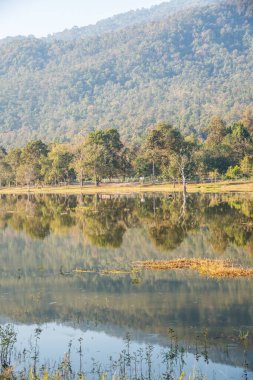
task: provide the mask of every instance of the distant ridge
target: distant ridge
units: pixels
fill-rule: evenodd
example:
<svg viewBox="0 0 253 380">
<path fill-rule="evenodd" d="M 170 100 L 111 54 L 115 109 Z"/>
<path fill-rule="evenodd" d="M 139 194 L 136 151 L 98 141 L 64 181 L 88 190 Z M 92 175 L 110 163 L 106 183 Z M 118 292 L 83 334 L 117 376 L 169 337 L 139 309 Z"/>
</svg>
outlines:
<svg viewBox="0 0 253 380">
<path fill-rule="evenodd" d="M 102 34 L 115 31 L 138 24 L 145 23 L 152 21 L 157 21 L 173 14 L 179 11 L 185 10 L 191 7 L 208 5 L 218 3 L 219 0 L 172 0 L 168 2 L 164 2 L 159 5 L 155 5 L 148 9 L 144 8 L 117 15 L 107 19 L 99 21 L 95 25 L 91 25 L 79 28 L 75 27 L 71 29 L 66 29 L 64 32 L 54 33 L 47 38 L 51 40 L 53 39 L 70 40 L 87 37 L 98 36 Z"/>
<path fill-rule="evenodd" d="M 47 36 L 46 39 L 50 41 L 55 40 L 61 40 L 68 41 L 76 39 L 101 35 L 101 34 L 115 31 L 138 24 L 159 20 L 169 16 L 179 11 L 188 9 L 188 8 L 196 6 L 203 6 L 217 3 L 221 0 L 172 0 L 168 2 L 163 2 L 159 5 L 152 6 L 151 8 L 144 8 L 116 15 L 110 18 L 99 21 L 95 24 L 82 27 L 78 27 L 74 26 L 72 29 L 68 29 Z M 24 39 L 24 36 L 17 36 L 13 37 L 7 37 L 0 40 L 0 45 Z M 30 35 L 29 38 L 35 38 L 34 36 Z"/>
<path fill-rule="evenodd" d="M 49 39 L 19 38 L 0 45 L 0 143 L 6 145 L 23 145 L 27 140 L 40 138 L 49 141 L 69 141 L 84 135 L 95 128 L 118 128 L 124 140 L 139 140 L 150 126 L 162 120 L 166 120 L 178 126 L 187 134 L 202 134 L 212 116 L 219 115 L 227 121 L 239 120 L 245 107 L 253 107 L 253 17 L 246 3 L 239 0 L 229 0 L 220 3 L 184 9 L 155 21 L 143 22 L 114 31 L 68 40 L 55 38 Z M 156 11 L 160 6 L 151 8 L 150 12 Z"/>
</svg>

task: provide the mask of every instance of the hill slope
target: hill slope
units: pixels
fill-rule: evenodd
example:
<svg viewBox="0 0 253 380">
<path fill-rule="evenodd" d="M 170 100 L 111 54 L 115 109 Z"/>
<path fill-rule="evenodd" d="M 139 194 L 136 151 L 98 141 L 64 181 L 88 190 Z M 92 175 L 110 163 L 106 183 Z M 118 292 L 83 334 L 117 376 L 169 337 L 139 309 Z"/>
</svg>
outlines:
<svg viewBox="0 0 253 380">
<path fill-rule="evenodd" d="M 152 21 L 157 21 L 181 11 L 192 7 L 208 5 L 216 3 L 220 0 L 171 0 L 168 2 L 164 2 L 159 5 L 153 6 L 149 9 L 139 9 L 135 11 L 130 11 L 98 22 L 94 25 L 85 26 L 80 28 L 74 26 L 71 30 L 66 29 L 65 31 L 48 36 L 48 40 L 58 39 L 66 41 L 81 38 L 96 36 L 106 33 L 116 31 L 135 25 Z"/>
<path fill-rule="evenodd" d="M 239 7 L 237 2 L 231 1 L 202 8 L 189 9 L 159 21 L 136 25 L 116 32 L 69 41 L 45 40 L 30 38 L 15 41 L 0 46 L 0 138 L 5 145 L 19 145 L 32 138 L 55 139 L 63 141 L 71 139 L 77 134 L 83 134 L 95 128 L 115 127 L 119 129 L 125 138 L 134 138 L 143 133 L 150 124 L 166 119 L 178 125 L 188 133 L 193 130 L 200 132 L 212 115 L 220 114 L 229 120 L 237 117 L 245 106 L 253 103 L 253 19 L 246 0 L 241 0 Z"/>
</svg>

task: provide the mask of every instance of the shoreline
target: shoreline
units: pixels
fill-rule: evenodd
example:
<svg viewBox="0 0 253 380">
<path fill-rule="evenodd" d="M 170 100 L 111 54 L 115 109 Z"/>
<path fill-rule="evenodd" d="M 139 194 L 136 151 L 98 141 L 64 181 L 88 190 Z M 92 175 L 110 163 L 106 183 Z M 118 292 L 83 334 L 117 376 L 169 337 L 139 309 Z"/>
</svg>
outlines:
<svg viewBox="0 0 253 380">
<path fill-rule="evenodd" d="M 98 187 L 94 185 L 89 185 L 81 187 L 78 185 L 73 185 L 50 187 L 32 187 L 29 189 L 26 187 L 8 187 L 0 189 L 0 194 L 5 195 L 37 194 L 67 194 L 71 195 L 80 194 L 119 194 L 142 193 L 165 193 L 182 192 L 183 188 L 182 184 L 174 185 L 170 183 L 160 184 L 121 184 L 118 183 L 114 184 L 103 184 Z M 207 183 L 191 184 L 187 185 L 187 192 L 190 193 L 253 193 L 253 180 L 237 180 L 231 181 L 225 181 L 213 183 Z"/>
</svg>

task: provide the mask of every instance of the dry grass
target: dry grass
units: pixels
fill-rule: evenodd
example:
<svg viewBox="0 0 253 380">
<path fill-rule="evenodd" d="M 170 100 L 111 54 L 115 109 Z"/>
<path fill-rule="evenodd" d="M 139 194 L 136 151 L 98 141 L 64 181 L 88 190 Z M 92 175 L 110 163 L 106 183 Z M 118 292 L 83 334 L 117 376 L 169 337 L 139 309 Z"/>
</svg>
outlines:
<svg viewBox="0 0 253 380">
<path fill-rule="evenodd" d="M 228 261 L 220 260 L 198 259 L 177 259 L 179 260 L 159 261 L 145 261 L 135 262 L 134 265 L 136 268 L 140 268 L 148 270 L 165 270 L 186 269 L 195 270 L 200 274 L 212 278 L 226 278 L 249 277 L 253 277 L 253 268 L 235 267 L 232 262 Z"/>
<path fill-rule="evenodd" d="M 131 271 L 117 270 L 114 269 L 110 270 L 104 270 L 100 272 L 103 275 L 128 275 L 132 273 Z"/>
<path fill-rule="evenodd" d="M 132 271 L 121 270 L 117 269 L 100 270 L 94 270 L 78 269 L 74 269 L 73 272 L 76 273 L 96 273 L 102 275 L 128 275 L 132 273 Z"/>
<path fill-rule="evenodd" d="M 132 263 L 132 270 L 130 271 L 118 269 L 96 270 L 76 269 L 72 271 L 75 273 L 96 273 L 100 275 L 129 275 L 134 273 L 138 273 L 141 269 L 150 270 L 192 270 L 197 271 L 200 275 L 205 276 L 211 278 L 230 278 L 249 277 L 253 277 L 253 268 L 246 268 L 235 266 L 231 261 L 225 260 L 196 259 L 188 259 L 185 258 L 181 259 L 174 260 L 152 261 L 140 261 Z"/>
<path fill-rule="evenodd" d="M 28 189 L 27 187 L 5 188 L 0 189 L 0 194 L 65 194 L 98 194 L 96 193 L 105 194 L 124 194 L 135 193 L 154 192 L 169 193 L 182 191 L 182 185 L 176 185 L 174 189 L 173 184 L 158 184 L 142 185 L 138 183 L 133 183 L 131 184 L 103 184 L 98 187 L 92 185 L 80 187 L 76 185 L 56 187 L 36 187 Z M 189 193 L 213 193 L 238 192 L 253 193 L 253 180 L 249 180 L 247 181 L 227 181 L 205 184 L 190 184 L 186 187 Z"/>
<path fill-rule="evenodd" d="M 98 273 L 98 272 L 94 270 L 80 269 L 75 269 L 74 268 L 73 273 Z"/>
</svg>

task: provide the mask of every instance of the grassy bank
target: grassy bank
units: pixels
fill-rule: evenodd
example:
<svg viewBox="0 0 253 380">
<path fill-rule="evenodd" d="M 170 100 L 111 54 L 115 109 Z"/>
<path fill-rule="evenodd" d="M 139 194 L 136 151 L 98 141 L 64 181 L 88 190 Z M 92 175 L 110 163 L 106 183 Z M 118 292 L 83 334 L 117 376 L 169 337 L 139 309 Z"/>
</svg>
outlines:
<svg viewBox="0 0 253 380">
<path fill-rule="evenodd" d="M 176 185 L 174 188 L 173 184 L 146 184 L 132 183 L 130 184 L 103 184 L 98 187 L 91 185 L 81 187 L 77 185 L 62 186 L 56 187 L 44 186 L 27 188 L 29 187 L 13 187 L 9 188 L 7 187 L 0 189 L 0 194 L 26 194 L 28 193 L 35 194 L 98 194 L 96 193 L 105 194 L 124 194 L 135 193 L 158 192 L 163 193 L 182 192 L 182 185 Z M 220 192 L 218 193 L 235 192 L 246 192 L 250 193 L 253 192 L 253 180 L 249 180 L 245 181 L 241 180 L 235 181 L 226 181 L 211 183 L 189 184 L 186 189 L 190 193 L 213 193 Z"/>
</svg>

